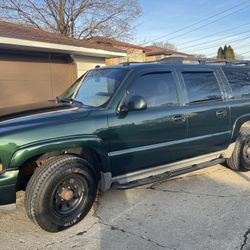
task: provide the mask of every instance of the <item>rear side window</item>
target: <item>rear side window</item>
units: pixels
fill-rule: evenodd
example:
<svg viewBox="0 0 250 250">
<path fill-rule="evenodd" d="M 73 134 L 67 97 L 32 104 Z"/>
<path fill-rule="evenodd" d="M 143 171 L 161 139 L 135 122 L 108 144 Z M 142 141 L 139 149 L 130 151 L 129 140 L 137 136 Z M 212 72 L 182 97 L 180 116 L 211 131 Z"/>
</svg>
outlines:
<svg viewBox="0 0 250 250">
<path fill-rule="evenodd" d="M 140 77 L 133 83 L 129 89 L 129 95 L 136 95 L 141 96 L 145 99 L 148 108 L 166 106 L 178 105 L 178 98 L 176 85 L 171 72 L 167 72 L 165 73 L 154 73 L 146 74 Z"/>
<path fill-rule="evenodd" d="M 220 89 L 216 78 L 214 72 L 183 72 L 183 77 L 184 79 L 187 92 L 188 98 L 190 104 L 195 103 L 210 101 L 222 100 L 222 97 Z"/>
<path fill-rule="evenodd" d="M 233 92 L 233 97 L 236 98 L 250 98 L 250 68 L 246 67 L 239 67 L 241 66 L 236 67 L 230 66 L 232 67 L 223 67 L 222 69 L 224 72 L 229 82 Z"/>
</svg>

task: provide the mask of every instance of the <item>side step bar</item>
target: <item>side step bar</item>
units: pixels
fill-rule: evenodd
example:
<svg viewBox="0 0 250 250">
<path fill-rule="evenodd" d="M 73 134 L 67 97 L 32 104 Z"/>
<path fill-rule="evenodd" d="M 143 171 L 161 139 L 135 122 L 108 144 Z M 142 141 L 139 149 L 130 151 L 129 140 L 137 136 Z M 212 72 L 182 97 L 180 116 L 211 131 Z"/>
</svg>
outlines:
<svg viewBox="0 0 250 250">
<path fill-rule="evenodd" d="M 161 174 L 155 175 L 156 176 L 151 176 L 141 179 L 140 179 L 125 183 L 113 182 L 111 186 L 113 188 L 111 189 L 122 190 L 131 189 L 137 187 L 150 184 L 156 182 L 163 181 L 177 176 L 195 171 L 209 167 L 218 164 L 224 163 L 226 159 L 222 158 L 218 158 L 218 159 L 213 160 L 199 164 L 195 164 L 190 166 L 181 168 L 173 171 L 167 171 Z"/>
</svg>

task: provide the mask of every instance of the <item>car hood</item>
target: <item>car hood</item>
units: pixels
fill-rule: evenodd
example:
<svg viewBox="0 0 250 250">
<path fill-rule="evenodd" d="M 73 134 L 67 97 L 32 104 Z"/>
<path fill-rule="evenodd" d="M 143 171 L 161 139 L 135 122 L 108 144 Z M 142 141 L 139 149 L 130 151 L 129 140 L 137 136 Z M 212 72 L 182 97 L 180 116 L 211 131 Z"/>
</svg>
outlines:
<svg viewBox="0 0 250 250">
<path fill-rule="evenodd" d="M 35 103 L 24 105 L 11 107 L 3 108 L 0 109 L 0 122 L 7 120 L 9 120 L 19 118 L 36 115 L 43 114 L 45 114 L 49 112 L 55 112 L 67 110 L 72 109 L 72 106 L 68 105 L 64 103 L 59 103 L 52 101 L 47 101 L 45 102 Z"/>
<path fill-rule="evenodd" d="M 91 110 L 70 104 L 66 103 L 57 103 L 53 101 L 48 101 L 46 102 L 36 103 L 32 104 L 8 108 L 0 109 L 0 134 L 1 134 L 14 127 L 19 129 L 31 126 L 36 126 L 48 124 L 68 121 L 80 117 L 82 118 L 87 116 Z"/>
</svg>

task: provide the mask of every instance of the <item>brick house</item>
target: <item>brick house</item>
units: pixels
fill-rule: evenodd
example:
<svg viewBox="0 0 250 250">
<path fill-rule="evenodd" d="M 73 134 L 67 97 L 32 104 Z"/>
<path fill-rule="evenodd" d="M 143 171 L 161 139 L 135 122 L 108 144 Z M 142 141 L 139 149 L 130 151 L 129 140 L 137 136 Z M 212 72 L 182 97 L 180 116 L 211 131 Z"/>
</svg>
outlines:
<svg viewBox="0 0 250 250">
<path fill-rule="evenodd" d="M 145 61 L 155 61 L 163 59 L 169 57 L 190 57 L 191 55 L 181 52 L 178 51 L 165 49 L 157 46 L 153 46 L 147 46 L 146 49 L 147 50 L 145 54 Z"/>
<path fill-rule="evenodd" d="M 127 55 L 123 57 L 112 58 L 106 59 L 106 64 L 109 65 L 117 64 L 125 62 L 144 62 L 145 60 L 145 52 L 148 51 L 146 48 L 133 44 L 125 42 L 122 42 L 114 39 L 101 37 L 97 37 L 87 40 L 89 41 L 96 45 L 107 46 L 117 49 L 122 49 L 120 50 L 126 51 Z"/>
<path fill-rule="evenodd" d="M 156 46 L 148 46 L 144 47 L 129 43 L 125 42 L 118 41 L 114 39 L 107 38 L 101 37 L 95 37 L 97 38 L 92 38 L 88 40 L 96 45 L 101 45 L 123 50 L 127 52 L 127 56 L 123 57 L 113 58 L 106 59 L 106 64 L 109 65 L 117 64 L 125 62 L 140 62 L 155 61 L 166 58 L 167 57 L 190 57 L 190 55 L 185 53 L 173 50 L 169 50 Z"/>
</svg>

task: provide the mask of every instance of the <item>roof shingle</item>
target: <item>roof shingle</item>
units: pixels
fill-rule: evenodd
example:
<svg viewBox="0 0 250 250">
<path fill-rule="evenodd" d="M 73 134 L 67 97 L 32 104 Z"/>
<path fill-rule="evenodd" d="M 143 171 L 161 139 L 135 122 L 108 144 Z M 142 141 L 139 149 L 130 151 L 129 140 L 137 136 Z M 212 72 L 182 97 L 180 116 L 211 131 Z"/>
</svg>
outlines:
<svg viewBox="0 0 250 250">
<path fill-rule="evenodd" d="M 163 48 L 153 45 L 151 46 L 147 46 L 148 52 L 146 52 L 146 56 L 150 56 L 165 55 L 174 55 L 172 54 L 183 56 L 190 56 L 190 55 L 185 53 L 173 50 L 170 50 Z"/>
<path fill-rule="evenodd" d="M 137 45 L 129 43 L 116 40 L 111 38 L 101 37 L 96 37 L 88 39 L 88 41 L 96 44 L 101 45 L 111 46 L 115 48 L 122 48 L 142 50 L 143 52 L 148 51 L 148 49 L 144 47 Z"/>
<path fill-rule="evenodd" d="M 108 51 L 117 52 L 123 52 L 125 51 L 110 46 L 106 46 L 102 44 L 96 44 L 91 42 L 87 40 L 83 40 L 72 38 L 66 37 L 59 34 L 57 34 L 39 29 L 32 26 L 17 24 L 1 21 L 0 22 L 0 37 L 3 37 L 19 39 L 34 41 L 44 42 L 58 44 L 73 46 L 90 48 L 108 50 Z"/>
</svg>

